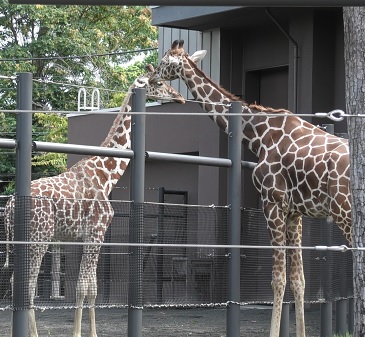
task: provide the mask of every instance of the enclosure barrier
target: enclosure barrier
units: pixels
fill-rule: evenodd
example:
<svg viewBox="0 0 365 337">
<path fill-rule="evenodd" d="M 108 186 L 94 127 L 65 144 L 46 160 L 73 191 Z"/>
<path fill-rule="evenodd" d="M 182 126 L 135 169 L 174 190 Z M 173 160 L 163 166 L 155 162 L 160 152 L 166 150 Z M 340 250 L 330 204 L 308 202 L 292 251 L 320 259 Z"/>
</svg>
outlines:
<svg viewBox="0 0 365 337">
<path fill-rule="evenodd" d="M 9 140 L 0 140 L 0 145 L 9 148 L 17 147 L 17 164 L 16 171 L 17 199 L 25 201 L 21 204 L 16 202 L 16 224 L 21 224 L 24 229 L 29 222 L 30 198 L 30 157 L 32 149 L 71 153 L 85 154 L 108 155 L 132 158 L 131 217 L 129 223 L 130 228 L 128 242 L 137 244 L 131 245 L 127 254 L 133 262 L 129 263 L 128 298 L 128 337 L 142 336 L 142 307 L 146 304 L 142 302 L 143 286 L 143 270 L 147 265 L 146 255 L 142 249 L 145 226 L 144 211 L 146 207 L 144 200 L 144 170 L 145 156 L 151 160 L 168 160 L 186 162 L 194 162 L 195 164 L 220 166 L 229 168 L 229 195 L 227 244 L 231 247 L 223 256 L 227 266 L 227 297 L 221 303 L 227 305 L 227 337 L 239 336 L 239 309 L 241 301 L 241 289 L 240 285 L 244 276 L 239 272 L 242 259 L 246 257 L 248 253 L 242 253 L 239 248 L 241 233 L 240 186 L 241 167 L 251 167 L 255 164 L 241 162 L 241 139 L 238 135 L 238 128 L 229 130 L 229 159 L 205 158 L 199 158 L 191 156 L 164 154 L 154 152 L 146 153 L 144 149 L 144 114 L 133 115 L 132 150 L 128 151 L 123 151 L 103 148 L 75 146 L 70 144 L 49 144 L 42 142 L 31 142 L 31 114 L 27 112 L 19 112 L 17 123 L 17 142 Z M 14 310 L 14 337 L 24 337 L 28 336 L 27 313 L 28 305 L 26 292 L 19 296 L 14 296 L 13 302 Z M 20 74 L 19 79 L 18 94 L 19 100 L 18 109 L 26 111 L 31 110 L 31 74 Z M 23 266 L 16 269 L 14 276 L 14 285 L 20 290 L 20 285 L 25 286 L 28 276 L 28 268 Z M 231 108 L 232 114 L 229 125 L 233 127 L 240 126 L 239 105 L 236 101 Z M 135 96 L 140 98 L 133 105 L 133 111 L 143 111 L 144 106 L 143 89 L 136 89 Z M 15 245 L 17 253 L 16 255 L 20 266 L 20 257 L 24 258 L 27 254 L 27 245 Z M 20 231 L 16 225 L 15 236 L 16 241 L 28 241 L 26 231 Z M 186 260 L 177 259 L 174 263 L 180 264 L 184 271 Z M 174 279 L 178 283 L 179 272 Z M 320 290 L 324 291 L 322 283 Z M 238 118 L 236 122 L 231 118 Z M 210 254 L 203 254 L 206 258 Z M 180 243 L 183 250 L 184 245 Z"/>
</svg>

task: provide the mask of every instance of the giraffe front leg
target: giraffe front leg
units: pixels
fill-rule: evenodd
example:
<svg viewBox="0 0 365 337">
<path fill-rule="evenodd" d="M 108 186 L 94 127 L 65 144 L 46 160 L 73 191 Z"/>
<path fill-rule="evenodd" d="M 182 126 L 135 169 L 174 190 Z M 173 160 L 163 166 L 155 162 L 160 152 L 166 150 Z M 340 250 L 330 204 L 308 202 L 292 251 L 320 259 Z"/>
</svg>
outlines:
<svg viewBox="0 0 365 337">
<path fill-rule="evenodd" d="M 305 281 L 303 267 L 302 251 L 298 249 L 294 249 L 289 251 L 290 257 L 290 279 L 291 289 L 293 293 L 295 301 L 296 327 L 296 333 L 297 337 L 306 337 L 305 328 L 304 296 L 305 286 Z M 290 246 L 301 247 L 302 241 L 302 216 L 295 214 L 288 217 L 287 224 L 287 237 Z"/>
<path fill-rule="evenodd" d="M 89 310 L 90 326 L 90 337 L 97 337 L 96 328 L 95 306 L 95 302 L 97 294 L 96 289 L 97 289 L 97 285 L 96 282 L 92 282 L 91 287 L 91 292 L 89 288 L 88 301 L 90 306 Z"/>
<path fill-rule="evenodd" d="M 35 294 L 37 283 L 37 275 L 34 273 L 30 275 L 30 279 L 29 283 L 30 287 L 29 286 L 30 301 L 31 309 L 29 309 L 28 314 L 28 319 L 29 335 L 32 337 L 38 337 L 37 328 L 36 324 L 35 311 L 33 307 Z"/>
<path fill-rule="evenodd" d="M 96 271 L 100 247 L 94 246 L 90 247 L 86 246 L 84 248 L 84 253 L 81 261 L 78 285 L 76 291 L 76 300 L 77 298 L 74 326 L 74 332 L 73 337 L 81 337 L 82 310 L 85 297 L 87 296 L 89 306 L 90 306 L 89 312 L 90 324 L 90 337 L 97 337 L 96 329 L 95 314 L 95 302 L 97 294 L 97 276 Z"/>
<path fill-rule="evenodd" d="M 35 312 L 33 308 L 32 308 L 28 310 L 28 320 L 29 336 L 32 337 L 38 337 L 37 329 L 36 325 Z M 12 337 L 13 335 L 13 326 L 11 326 L 11 332 L 10 336 Z M 30 295 L 32 294 L 31 291 L 32 288 L 30 286 Z M 12 277 L 12 287 L 13 285 L 13 275 Z M 31 298 L 31 303 L 33 303 L 32 296 Z M 13 314 L 12 316 L 12 323 L 13 321 Z M 33 297 L 34 299 L 34 296 Z"/>
<path fill-rule="evenodd" d="M 34 309 L 29 309 L 28 314 L 28 318 L 29 336 L 32 337 L 38 337 L 37 328 L 36 329 L 35 313 Z M 11 326 L 10 337 L 13 337 L 13 325 Z M 13 320 L 13 313 L 12 315 L 12 322 Z"/>
<path fill-rule="evenodd" d="M 90 337 L 97 337 L 96 328 L 95 306 L 95 303 L 97 295 L 97 284 L 96 263 L 95 266 L 93 266 L 92 271 L 90 274 L 89 284 L 88 291 L 87 299 L 88 299 L 89 306 L 90 332 Z M 97 256 L 96 258 L 96 262 L 97 262 Z"/>
<path fill-rule="evenodd" d="M 29 321 L 28 323 L 29 329 L 29 333 L 31 337 L 38 337 L 37 328 L 36 326 L 35 313 L 34 309 L 29 309 L 28 317 Z"/>
<path fill-rule="evenodd" d="M 30 304 L 30 308 L 28 312 L 28 319 L 29 335 L 32 337 L 38 337 L 36 322 L 34 306 L 34 301 L 36 290 L 38 277 L 43 257 L 47 251 L 48 245 L 31 245 L 30 248 L 30 264 L 31 268 L 29 276 L 29 290 Z"/>
</svg>

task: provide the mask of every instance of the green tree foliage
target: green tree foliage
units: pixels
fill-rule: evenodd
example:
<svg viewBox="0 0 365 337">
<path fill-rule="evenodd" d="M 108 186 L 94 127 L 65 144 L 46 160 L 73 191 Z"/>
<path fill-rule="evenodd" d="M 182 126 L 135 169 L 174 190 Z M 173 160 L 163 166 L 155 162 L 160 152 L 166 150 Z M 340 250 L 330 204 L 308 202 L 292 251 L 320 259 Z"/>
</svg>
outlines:
<svg viewBox="0 0 365 337">
<path fill-rule="evenodd" d="M 113 107 L 120 106 L 122 103 L 126 94 L 126 91 L 134 80 L 140 75 L 146 72 L 145 67 L 148 64 L 156 65 L 158 62 L 158 55 L 157 51 L 152 53 L 151 53 L 144 58 L 143 62 L 139 61 L 135 62 L 127 67 L 120 66 L 116 66 L 114 70 L 114 77 L 113 79 L 115 83 L 115 87 L 121 86 L 124 90 L 113 94 L 108 104 L 108 107 Z"/>
<path fill-rule="evenodd" d="M 126 51 L 151 49 L 157 47 L 157 29 L 151 26 L 151 13 L 149 8 L 141 6 L 58 6 L 32 5 L 9 5 L 8 1 L 0 0 L 0 75 L 13 77 L 20 72 L 31 72 L 34 78 L 33 89 L 34 110 L 51 110 L 72 111 L 77 110 L 77 100 L 78 86 L 91 86 L 109 90 L 101 91 L 101 107 L 108 107 L 120 104 L 122 95 L 118 93 L 125 91 L 133 77 L 143 72 L 141 63 L 126 68 L 121 66 L 137 55 Z M 67 122 L 64 117 L 54 114 L 38 114 L 33 117 L 34 140 L 67 142 Z M 35 176 L 57 174 L 66 168 L 66 156 L 58 154 L 36 154 L 33 160 Z M 4 150 L 0 151 L 0 193 L 8 192 L 12 190 L 7 182 L 14 173 L 14 164 L 15 156 Z M 14 79 L 0 79 L 0 109 L 14 109 L 16 105 L 16 84 Z M 0 118 L 0 137 L 14 138 L 15 128 L 14 115 L 2 114 Z M 147 53 L 149 59 L 156 59 L 157 52 Z"/>
</svg>

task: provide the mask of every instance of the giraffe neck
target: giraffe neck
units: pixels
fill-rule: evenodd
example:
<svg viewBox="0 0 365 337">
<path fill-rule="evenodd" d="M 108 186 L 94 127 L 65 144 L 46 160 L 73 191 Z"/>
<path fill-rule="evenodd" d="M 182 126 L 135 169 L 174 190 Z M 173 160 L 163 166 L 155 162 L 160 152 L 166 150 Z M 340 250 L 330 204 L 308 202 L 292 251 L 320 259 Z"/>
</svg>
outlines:
<svg viewBox="0 0 365 337">
<path fill-rule="evenodd" d="M 229 103 L 232 101 L 242 101 L 244 108 L 244 113 L 256 113 L 264 111 L 263 117 L 259 116 L 242 116 L 242 140 L 246 142 L 252 152 L 258 156 L 264 144 L 265 139 L 264 135 L 273 120 L 277 127 L 284 128 L 286 123 L 286 117 L 276 118 L 267 118 L 267 114 L 274 112 L 279 113 L 289 113 L 289 111 L 282 109 L 277 110 L 264 108 L 260 106 L 254 105 L 249 106 L 242 100 L 218 85 L 208 77 L 188 58 L 184 56 L 183 69 L 181 73 L 181 77 L 197 101 L 201 102 L 200 105 L 204 111 L 216 114 L 210 118 L 226 133 L 228 133 L 228 121 L 227 114 L 229 111 Z"/>
<path fill-rule="evenodd" d="M 229 95 L 210 79 L 191 61 L 188 58 L 184 57 L 183 69 L 181 77 L 191 92 L 195 100 L 197 100 L 204 111 L 210 113 L 214 113 L 214 116 L 209 116 L 224 132 L 228 133 L 228 120 L 226 114 L 228 113 L 229 109 L 228 105 L 231 100 L 239 100 L 232 95 Z"/>
<path fill-rule="evenodd" d="M 131 159 L 124 158 L 93 156 L 89 158 L 84 159 L 81 164 L 77 163 L 74 168 L 83 170 L 86 178 L 90 179 L 90 185 L 95 186 L 103 190 L 104 195 L 108 196 L 117 183 L 120 178 L 124 173 Z M 102 147 L 106 147 L 122 149 L 130 149 L 131 145 L 131 115 L 127 113 L 131 111 L 132 97 L 132 86 L 128 91 L 128 92 L 121 107 L 120 112 L 115 119 L 111 128 L 107 136 L 101 145 Z"/>
<path fill-rule="evenodd" d="M 130 149 L 130 141 L 131 115 L 128 113 L 131 111 L 132 101 L 132 86 L 128 91 L 126 96 L 120 109 L 120 113 L 116 117 L 109 131 L 107 136 L 101 145 L 102 147 L 106 147 L 124 149 Z"/>
</svg>

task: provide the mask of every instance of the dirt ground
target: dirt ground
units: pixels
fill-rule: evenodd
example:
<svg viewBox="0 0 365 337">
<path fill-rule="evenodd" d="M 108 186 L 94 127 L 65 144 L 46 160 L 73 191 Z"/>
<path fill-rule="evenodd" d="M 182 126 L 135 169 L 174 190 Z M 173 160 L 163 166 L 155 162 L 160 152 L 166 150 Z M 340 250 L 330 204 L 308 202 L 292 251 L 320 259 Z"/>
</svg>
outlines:
<svg viewBox="0 0 365 337">
<path fill-rule="evenodd" d="M 222 337 L 226 336 L 226 308 L 212 309 L 143 309 L 143 327 L 142 336 L 147 337 Z M 51 336 L 64 337 L 72 336 L 74 310 L 57 310 L 36 311 L 39 337 L 47 337 Z M 241 310 L 240 337 L 260 337 L 269 336 L 271 306 L 242 306 Z M 128 309 L 97 309 L 96 316 L 98 337 L 108 337 L 127 336 Z M 320 314 L 318 310 L 311 310 L 306 312 L 307 337 L 320 337 Z M 11 312 L 4 311 L 0 313 L 0 337 L 10 336 Z M 88 313 L 85 309 L 83 319 L 82 336 L 89 336 Z M 295 322 L 294 311 L 290 310 L 290 337 L 295 337 Z"/>
</svg>

